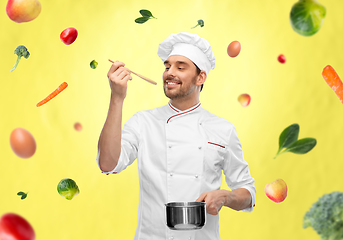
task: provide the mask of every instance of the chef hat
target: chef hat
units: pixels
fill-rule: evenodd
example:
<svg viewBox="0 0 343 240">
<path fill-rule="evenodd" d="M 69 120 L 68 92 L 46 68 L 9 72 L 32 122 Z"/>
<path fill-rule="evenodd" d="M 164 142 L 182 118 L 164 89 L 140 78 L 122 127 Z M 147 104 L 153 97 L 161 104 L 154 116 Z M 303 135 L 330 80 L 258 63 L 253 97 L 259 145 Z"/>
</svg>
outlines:
<svg viewBox="0 0 343 240">
<path fill-rule="evenodd" d="M 176 33 L 177 34 L 172 33 L 169 37 L 159 44 L 158 55 L 164 63 L 170 55 L 180 55 L 186 57 L 196 64 L 199 69 L 205 71 L 208 76 L 210 69 L 214 69 L 215 65 L 215 58 L 210 45 L 208 41 L 200 37 L 196 34 L 184 32 Z"/>
</svg>

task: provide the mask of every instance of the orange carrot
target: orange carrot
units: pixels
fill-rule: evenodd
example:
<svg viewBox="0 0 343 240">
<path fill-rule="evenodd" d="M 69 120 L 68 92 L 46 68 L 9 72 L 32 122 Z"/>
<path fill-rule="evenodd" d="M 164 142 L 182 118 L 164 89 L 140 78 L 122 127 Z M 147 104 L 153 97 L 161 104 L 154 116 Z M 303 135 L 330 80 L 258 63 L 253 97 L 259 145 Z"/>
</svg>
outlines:
<svg viewBox="0 0 343 240">
<path fill-rule="evenodd" d="M 59 87 L 50 94 L 44 99 L 37 104 L 36 106 L 38 107 L 46 103 L 52 99 L 65 89 L 68 85 L 66 82 L 63 82 Z"/>
<path fill-rule="evenodd" d="M 322 75 L 324 79 L 327 83 L 332 89 L 336 94 L 342 103 L 343 103 L 343 84 L 338 75 L 333 68 L 329 65 L 327 65 L 323 70 Z"/>
</svg>

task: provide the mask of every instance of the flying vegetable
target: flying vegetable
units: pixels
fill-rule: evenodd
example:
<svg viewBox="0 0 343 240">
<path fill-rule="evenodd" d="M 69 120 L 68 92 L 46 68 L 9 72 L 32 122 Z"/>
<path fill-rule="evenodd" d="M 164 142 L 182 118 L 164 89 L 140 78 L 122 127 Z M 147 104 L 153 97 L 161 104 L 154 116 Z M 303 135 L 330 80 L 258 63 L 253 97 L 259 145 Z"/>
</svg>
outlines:
<svg viewBox="0 0 343 240">
<path fill-rule="evenodd" d="M 332 193 L 324 195 L 315 202 L 309 210 L 304 216 L 303 223 L 303 228 L 312 227 L 317 233 L 321 238 L 321 240 L 339 240 L 343 239 L 343 192 L 332 192 Z"/>
<path fill-rule="evenodd" d="M 204 21 L 200 19 L 200 20 L 197 21 L 197 25 L 191 28 L 192 29 L 198 26 L 203 27 L 204 27 Z"/>
<path fill-rule="evenodd" d="M 63 179 L 58 183 L 57 190 L 60 195 L 64 197 L 68 200 L 71 200 L 74 196 L 78 195 L 80 191 L 75 181 L 71 179 L 67 178 Z"/>
<path fill-rule="evenodd" d="M 290 152 L 298 154 L 304 154 L 310 151 L 316 146 L 317 142 L 318 141 L 314 138 L 307 138 L 299 139 L 298 141 L 299 129 L 299 125 L 295 123 L 289 126 L 283 130 L 279 137 L 279 148 L 277 153 L 274 157 L 274 159 L 279 155 L 283 153 Z"/>
<path fill-rule="evenodd" d="M 16 61 L 13 67 L 10 71 L 11 73 L 16 68 L 22 56 L 23 57 L 27 59 L 30 55 L 30 54 L 25 46 L 21 45 L 17 47 L 14 52 L 18 56 Z"/>
<path fill-rule="evenodd" d="M 15 213 L 7 213 L 3 215 L 2 215 L 0 219 L 0 239 L 3 240 L 35 240 L 36 238 L 35 233 L 33 228 L 27 220 L 21 216 Z"/>
<path fill-rule="evenodd" d="M 21 191 L 16 194 L 19 196 L 21 195 L 21 198 L 22 200 L 26 198 L 28 193 L 25 193 Z"/>
<path fill-rule="evenodd" d="M 139 11 L 142 16 L 142 17 L 137 18 L 136 17 L 135 22 L 139 24 L 143 24 L 144 23 L 150 19 L 158 19 L 156 18 L 155 18 L 149 10 L 143 9 Z"/>
<path fill-rule="evenodd" d="M 99 62 L 97 62 L 94 60 L 90 62 L 90 66 L 93 70 L 94 69 L 97 67 L 98 63 Z"/>
<path fill-rule="evenodd" d="M 319 31 L 320 28 L 323 23 L 324 19 L 326 15 L 326 8 L 322 5 L 316 0 L 300 0 L 294 4 L 291 10 L 290 15 L 290 19 L 291 25 L 294 31 L 301 35 L 306 36 L 311 36 Z"/>
</svg>

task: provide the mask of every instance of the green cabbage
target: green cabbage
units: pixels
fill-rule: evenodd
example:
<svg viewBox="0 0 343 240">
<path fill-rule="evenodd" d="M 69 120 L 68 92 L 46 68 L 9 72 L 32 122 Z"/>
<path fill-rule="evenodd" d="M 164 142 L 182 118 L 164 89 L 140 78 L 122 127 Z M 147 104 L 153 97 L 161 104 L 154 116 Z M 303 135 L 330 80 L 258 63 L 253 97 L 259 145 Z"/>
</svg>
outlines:
<svg viewBox="0 0 343 240">
<path fill-rule="evenodd" d="M 71 179 L 67 178 L 63 179 L 58 183 L 57 190 L 60 195 L 64 197 L 68 200 L 70 200 L 75 196 L 79 194 L 79 189 L 75 181 Z"/>
<path fill-rule="evenodd" d="M 290 15 L 290 19 L 291 25 L 294 31 L 301 35 L 306 36 L 310 36 L 318 32 L 323 22 L 326 15 L 326 8 L 322 5 L 316 0 L 300 0 L 294 4 L 291 10 Z"/>
</svg>

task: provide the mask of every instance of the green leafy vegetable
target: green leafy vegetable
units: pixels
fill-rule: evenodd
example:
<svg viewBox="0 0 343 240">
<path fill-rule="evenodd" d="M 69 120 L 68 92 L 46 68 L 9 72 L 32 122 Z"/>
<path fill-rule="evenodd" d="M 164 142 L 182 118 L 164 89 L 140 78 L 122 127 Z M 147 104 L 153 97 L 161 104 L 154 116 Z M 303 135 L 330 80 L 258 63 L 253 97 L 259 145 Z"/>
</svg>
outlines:
<svg viewBox="0 0 343 240">
<path fill-rule="evenodd" d="M 329 194 L 325 194 L 315 202 L 309 210 L 304 216 L 303 221 L 303 228 L 312 227 L 317 233 L 321 237 L 320 240 L 339 240 L 343 239 L 343 192 L 333 192 Z"/>
<path fill-rule="evenodd" d="M 303 138 L 305 139 L 301 139 L 291 144 L 285 151 L 286 152 L 290 152 L 298 154 L 304 154 L 308 152 L 315 147 L 316 143 L 316 139 L 312 138 Z"/>
<path fill-rule="evenodd" d="M 197 25 L 191 28 L 192 29 L 198 26 L 203 27 L 204 27 L 204 21 L 200 19 L 200 20 L 197 21 Z"/>
<path fill-rule="evenodd" d="M 326 8 L 322 5 L 316 0 L 300 0 L 294 4 L 291 10 L 290 15 L 290 19 L 291 25 L 294 31 L 301 35 L 306 36 L 310 36 L 318 32 L 323 23 L 324 19 L 326 15 Z"/>
<path fill-rule="evenodd" d="M 22 200 L 26 198 L 28 193 L 25 193 L 21 191 L 16 194 L 19 196 L 21 195 L 21 198 Z"/>
<path fill-rule="evenodd" d="M 144 23 L 150 19 L 149 17 L 141 17 L 136 19 L 135 18 L 135 22 L 140 24 Z"/>
<path fill-rule="evenodd" d="M 142 16 L 145 17 L 153 17 L 152 13 L 148 10 L 145 10 L 143 9 L 139 11 Z"/>
<path fill-rule="evenodd" d="M 11 72 L 16 69 L 17 66 L 22 56 L 23 57 L 27 59 L 30 55 L 30 54 L 25 46 L 21 45 L 19 46 L 15 49 L 14 53 L 17 54 L 17 59 L 13 67 L 10 71 Z"/>
<path fill-rule="evenodd" d="M 74 196 L 78 195 L 80 191 L 75 181 L 71 179 L 67 178 L 63 179 L 58 183 L 57 189 L 59 194 L 64 197 L 68 200 L 71 200 Z"/>
<path fill-rule="evenodd" d="M 299 129 L 299 125 L 297 124 L 293 124 L 291 125 L 285 129 L 284 130 L 281 134 L 279 138 L 279 153 L 282 148 L 287 148 L 287 147 L 298 139 Z"/>
<path fill-rule="evenodd" d="M 316 139 L 312 138 L 306 138 L 298 140 L 299 130 L 299 125 L 297 124 L 293 124 L 284 129 L 283 131 L 280 135 L 279 140 L 279 148 L 277 153 L 274 158 L 274 159 L 279 155 L 286 152 L 290 152 L 298 154 L 304 154 L 308 152 L 314 148 L 316 144 Z M 281 151 L 282 149 L 286 149 L 282 152 Z"/>
<path fill-rule="evenodd" d="M 98 63 L 99 62 L 97 62 L 94 60 L 90 62 L 90 66 L 93 70 L 94 69 L 97 67 Z"/>
<path fill-rule="evenodd" d="M 144 23 L 150 19 L 153 18 L 158 19 L 156 18 L 155 18 L 149 10 L 147 10 L 143 9 L 139 11 L 142 16 L 143 17 L 140 17 L 136 19 L 135 18 L 135 22 L 140 24 Z"/>
</svg>

